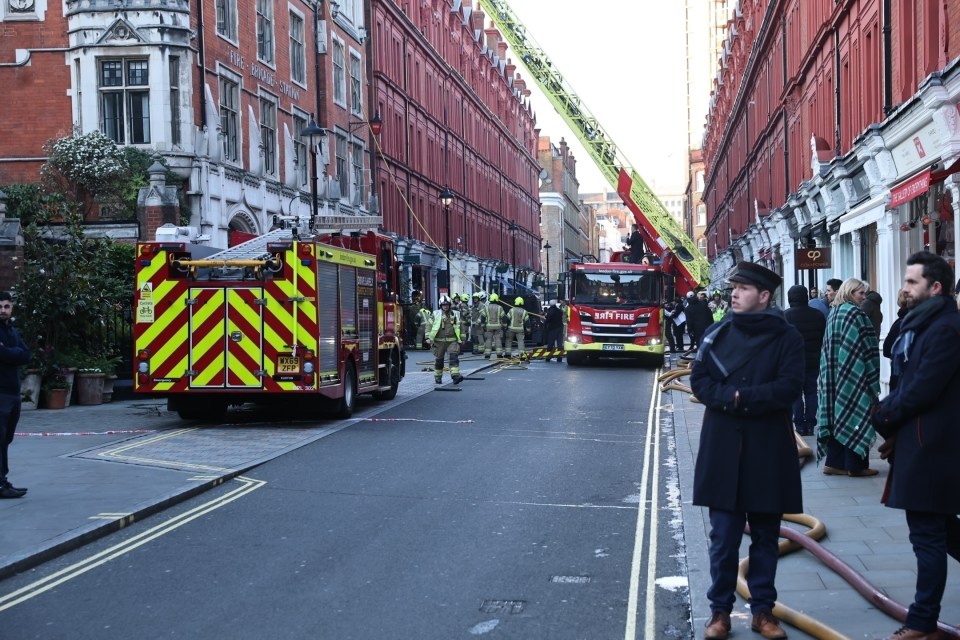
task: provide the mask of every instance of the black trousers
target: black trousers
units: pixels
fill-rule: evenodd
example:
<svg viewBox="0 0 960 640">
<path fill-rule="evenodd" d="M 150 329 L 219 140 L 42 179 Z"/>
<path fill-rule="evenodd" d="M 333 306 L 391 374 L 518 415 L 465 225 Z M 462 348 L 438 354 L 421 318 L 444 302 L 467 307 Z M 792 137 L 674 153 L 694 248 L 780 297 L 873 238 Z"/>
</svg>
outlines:
<svg viewBox="0 0 960 640">
<path fill-rule="evenodd" d="M 712 611 L 731 612 L 734 604 L 739 560 L 739 550 L 746 523 L 750 525 L 749 567 L 746 578 L 751 596 L 749 602 L 752 612 L 771 611 L 777 598 L 775 583 L 778 555 L 779 530 L 782 514 L 730 512 L 711 508 L 709 512 L 711 526 L 709 555 L 712 584 L 707 593 Z"/>
<path fill-rule="evenodd" d="M 9 472 L 8 451 L 9 445 L 12 443 L 21 412 L 21 399 L 19 395 L 0 394 L 0 482 L 6 481 Z"/>
<path fill-rule="evenodd" d="M 960 561 L 960 522 L 956 515 L 911 511 L 907 510 L 906 515 L 910 539 L 917 561 L 917 574 L 915 598 L 908 610 L 906 626 L 912 629 L 929 633 L 936 630 L 941 607 L 941 602 L 947 579 L 947 554 Z"/>
</svg>

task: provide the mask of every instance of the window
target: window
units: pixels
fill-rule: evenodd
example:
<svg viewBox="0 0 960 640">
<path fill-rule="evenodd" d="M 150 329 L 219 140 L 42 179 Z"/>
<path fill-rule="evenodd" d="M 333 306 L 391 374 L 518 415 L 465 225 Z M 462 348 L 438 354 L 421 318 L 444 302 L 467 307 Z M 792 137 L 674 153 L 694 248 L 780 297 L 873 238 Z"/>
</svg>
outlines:
<svg viewBox="0 0 960 640">
<path fill-rule="evenodd" d="M 342 106 L 346 106 L 345 91 L 346 93 L 345 80 L 345 68 L 344 45 L 342 41 L 334 40 L 333 45 L 334 91 L 334 102 Z"/>
<path fill-rule="evenodd" d="M 705 204 L 700 203 L 697 207 L 697 219 L 696 226 L 706 226 L 706 208 Z"/>
<path fill-rule="evenodd" d="M 169 60 L 170 112 L 171 120 L 171 143 L 175 145 L 181 144 L 181 119 L 180 96 L 180 71 L 179 58 L 172 56 Z"/>
<path fill-rule="evenodd" d="M 261 143 L 263 152 L 264 166 L 265 173 L 269 175 L 277 175 L 277 107 L 276 103 L 266 97 L 260 97 L 260 117 Z"/>
<path fill-rule="evenodd" d="M 363 164 L 364 152 L 364 147 L 358 143 L 354 143 L 352 150 L 353 189 L 358 198 L 357 202 L 362 204 L 365 193 Z"/>
<path fill-rule="evenodd" d="M 347 141 L 345 136 L 338 134 L 336 136 L 336 162 L 337 178 L 340 184 L 342 194 L 343 194 L 349 178 L 347 170 Z"/>
<path fill-rule="evenodd" d="M 291 11 L 290 14 L 290 39 L 291 79 L 296 82 L 305 85 L 306 81 L 305 68 L 306 64 L 305 57 L 304 28 L 304 21 L 303 17 Z"/>
<path fill-rule="evenodd" d="M 239 84 L 221 76 L 220 81 L 220 113 L 221 129 L 224 145 L 224 156 L 227 161 L 238 162 L 239 156 Z"/>
<path fill-rule="evenodd" d="M 362 69 L 360 57 L 351 54 L 350 59 L 351 104 L 351 109 L 354 114 L 362 115 L 363 109 L 361 85 Z"/>
<path fill-rule="evenodd" d="M 274 61 L 273 13 L 273 7 L 272 0 L 257 0 L 256 4 L 257 20 L 257 56 L 259 60 L 272 65 Z"/>
<path fill-rule="evenodd" d="M 303 131 L 307 125 L 307 117 L 297 114 L 293 114 L 294 136 L 294 143 L 295 157 L 297 165 L 298 183 L 301 186 L 305 186 L 308 181 L 308 169 L 307 146 L 303 138 Z"/>
<path fill-rule="evenodd" d="M 216 0 L 216 11 L 217 33 L 232 41 L 237 41 L 237 7 L 236 0 Z"/>
<path fill-rule="evenodd" d="M 100 60 L 99 76 L 101 132 L 118 144 L 146 144 L 150 142 L 149 75 L 148 60 Z"/>
</svg>

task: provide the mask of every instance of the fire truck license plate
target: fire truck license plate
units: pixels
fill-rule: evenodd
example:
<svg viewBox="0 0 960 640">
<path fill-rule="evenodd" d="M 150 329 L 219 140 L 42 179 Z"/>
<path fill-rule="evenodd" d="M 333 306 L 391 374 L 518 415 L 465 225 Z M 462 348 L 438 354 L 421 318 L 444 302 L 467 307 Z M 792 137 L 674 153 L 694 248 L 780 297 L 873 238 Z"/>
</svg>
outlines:
<svg viewBox="0 0 960 640">
<path fill-rule="evenodd" d="M 278 361 L 277 374 L 292 373 L 299 373 L 299 357 L 291 357 L 279 356 Z"/>
<path fill-rule="evenodd" d="M 624 345 L 620 344 L 602 344 L 602 350 L 607 351 L 624 351 Z"/>
</svg>

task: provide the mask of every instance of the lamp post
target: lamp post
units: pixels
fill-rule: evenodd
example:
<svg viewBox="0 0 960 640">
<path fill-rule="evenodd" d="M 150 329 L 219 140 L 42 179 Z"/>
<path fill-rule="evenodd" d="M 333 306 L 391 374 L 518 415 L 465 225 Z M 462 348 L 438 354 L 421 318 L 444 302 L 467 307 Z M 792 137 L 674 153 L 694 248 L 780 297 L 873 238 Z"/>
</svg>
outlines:
<svg viewBox="0 0 960 640">
<path fill-rule="evenodd" d="M 550 298 L 550 260 L 549 251 L 552 247 L 548 240 L 544 245 L 544 249 L 546 253 L 546 277 L 545 288 L 544 294 L 545 298 Z"/>
<path fill-rule="evenodd" d="M 317 144 L 321 144 L 326 135 L 326 130 L 318 126 L 311 113 L 311 119 L 309 125 L 301 131 L 301 136 L 306 137 L 310 145 L 310 153 L 312 160 L 312 184 L 311 188 L 312 202 L 310 229 L 314 228 L 318 214 L 318 161 Z"/>
<path fill-rule="evenodd" d="M 445 186 L 439 197 L 444 209 L 445 216 L 446 256 L 446 283 L 448 295 L 452 291 L 451 283 L 451 272 L 450 268 L 451 260 L 450 233 L 450 208 L 455 196 L 448 186 Z"/>
<path fill-rule="evenodd" d="M 512 221 L 509 227 L 512 237 L 511 241 L 512 243 L 512 252 L 513 274 L 513 294 L 517 295 L 517 271 L 516 248 L 516 236 L 519 228 L 517 224 Z"/>
</svg>

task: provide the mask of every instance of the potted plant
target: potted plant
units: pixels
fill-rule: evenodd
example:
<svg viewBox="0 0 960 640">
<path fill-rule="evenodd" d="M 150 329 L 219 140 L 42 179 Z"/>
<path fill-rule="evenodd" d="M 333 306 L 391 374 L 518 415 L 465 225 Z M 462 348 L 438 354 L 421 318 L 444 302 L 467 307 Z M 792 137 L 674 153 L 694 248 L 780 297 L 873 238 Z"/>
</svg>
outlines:
<svg viewBox="0 0 960 640">
<path fill-rule="evenodd" d="M 67 399 L 71 390 L 65 371 L 61 369 L 54 369 L 45 377 L 42 388 L 43 388 L 45 405 L 47 409 L 64 409 L 67 405 Z"/>
</svg>

